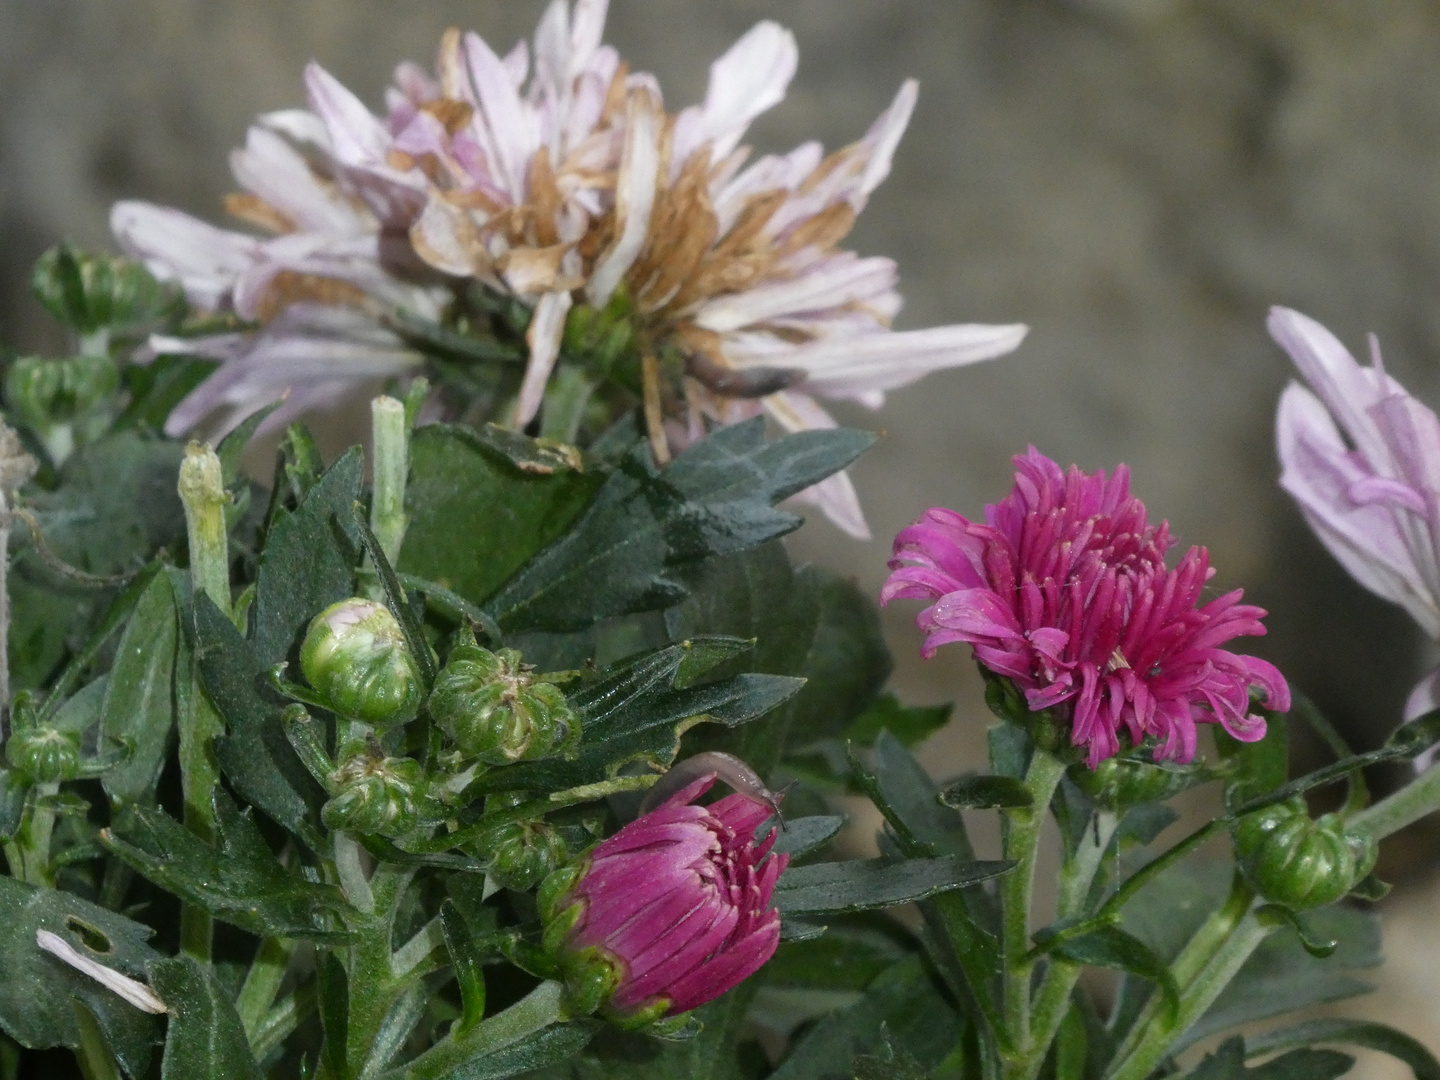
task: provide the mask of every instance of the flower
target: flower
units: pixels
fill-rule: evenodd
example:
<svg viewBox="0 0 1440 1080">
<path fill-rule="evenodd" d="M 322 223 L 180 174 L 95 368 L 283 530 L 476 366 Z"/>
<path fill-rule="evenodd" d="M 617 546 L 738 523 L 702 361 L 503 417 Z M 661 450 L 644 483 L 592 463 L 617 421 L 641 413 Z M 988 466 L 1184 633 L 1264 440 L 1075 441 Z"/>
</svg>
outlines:
<svg viewBox="0 0 1440 1080">
<path fill-rule="evenodd" d="M 917 85 L 908 80 L 862 140 L 825 157 L 815 141 L 743 167 L 750 150 L 738 144 L 752 120 L 782 99 L 798 62 L 793 35 L 771 21 L 757 24 L 712 65 L 705 102 L 667 117 L 654 78 L 636 74 L 625 81 L 623 134 L 612 201 L 564 251 L 578 275 L 540 297 L 530 332 L 531 358 L 515 419 L 520 424 L 534 416 L 562 345 L 601 311 L 629 323 L 643 361 L 647 414 L 658 459 L 705 433 L 704 417 L 729 424 L 764 412 L 788 432 L 836 426 L 815 396 L 855 400 L 873 409 L 882 406 L 885 393 L 941 369 L 997 357 L 1018 347 L 1026 326 L 955 325 L 899 333 L 888 328 L 901 303 L 892 259 L 862 258 L 838 248 L 873 191 L 889 173 L 892 157 L 915 104 Z M 456 197 L 435 193 L 411 235 L 421 255 L 448 273 L 486 275 L 488 238 L 503 220 L 489 206 L 467 209 Z M 803 493 L 848 534 L 870 537 L 850 479 L 842 472 Z M 662 391 L 655 353 L 673 353 L 672 377 Z"/>
<path fill-rule="evenodd" d="M 1283 467 L 1280 483 L 1295 499 L 1316 535 L 1357 581 L 1376 594 L 1404 607 L 1432 639 L 1440 635 L 1440 419 L 1384 372 L 1377 343 L 1371 338 L 1372 365 L 1363 368 L 1325 327 L 1296 311 L 1275 307 L 1266 323 L 1274 339 L 1288 352 L 1311 389 L 1294 382 L 1283 392 L 1277 414 L 1277 449 Z M 1440 705 L 1440 668 L 1421 679 L 1406 702 L 1405 717 L 1408 721 Z"/>
<path fill-rule="evenodd" d="M 635 1026 L 688 1011 L 715 998 L 757 971 L 777 949 L 780 913 L 768 907 L 776 881 L 788 862 L 787 854 L 769 855 L 775 831 L 757 843 L 754 832 L 772 813 L 767 805 L 737 792 L 709 806 L 693 805 L 716 782 L 715 772 L 696 779 L 657 808 L 635 820 L 595 847 L 580 863 L 550 875 L 538 896 L 546 923 L 545 943 L 564 973 L 569 991 L 581 1012 L 600 1008 L 613 1020 Z"/>
<path fill-rule="evenodd" d="M 1155 759 L 1192 760 L 1198 723 L 1219 723 L 1236 739 L 1255 742 L 1265 734 L 1264 719 L 1250 713 L 1249 687 L 1262 688 L 1267 709 L 1289 710 L 1289 689 L 1280 673 L 1266 661 L 1218 648 L 1236 636 L 1264 634 L 1262 609 L 1242 603 L 1239 589 L 1196 607 L 1203 587 L 1213 574 L 1205 548 L 1191 547 L 1171 570 L 1163 557 L 1172 543 L 1167 524 L 1147 525 L 1145 505 L 1129 494 L 1129 471 L 1121 464 L 1108 480 L 1103 471 L 1089 475 L 1072 466 L 1067 473 L 1032 447 L 1016 459 L 1016 484 L 1009 497 L 986 509 L 985 524 L 973 523 L 953 511 L 935 507 L 898 534 L 881 602 L 918 597 L 934 601 L 916 619 L 928 635 L 922 652 L 928 658 L 946 642 L 969 641 L 980 664 L 1017 684 L 1032 711 L 1051 709 L 1070 724 L 1072 745 L 1087 747 L 1090 768 L 1119 752 L 1122 727 L 1136 746 L 1147 737 L 1158 738 Z"/>
</svg>

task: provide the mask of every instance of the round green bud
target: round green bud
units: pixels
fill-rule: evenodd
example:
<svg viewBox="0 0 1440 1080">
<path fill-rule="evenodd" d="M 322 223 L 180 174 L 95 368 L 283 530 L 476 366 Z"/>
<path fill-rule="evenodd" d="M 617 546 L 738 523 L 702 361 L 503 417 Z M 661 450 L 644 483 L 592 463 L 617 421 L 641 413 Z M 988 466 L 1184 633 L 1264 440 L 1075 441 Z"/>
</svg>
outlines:
<svg viewBox="0 0 1440 1080">
<path fill-rule="evenodd" d="M 475 846 L 475 855 L 487 863 L 488 871 L 496 881 L 508 888 L 525 891 L 537 885 L 566 860 L 568 852 L 564 839 L 553 828 L 541 821 L 507 823 L 487 832 Z"/>
<path fill-rule="evenodd" d="M 468 643 L 453 650 L 430 695 L 429 706 L 432 717 L 464 752 L 494 765 L 564 753 L 579 739 L 580 723 L 561 691 L 551 683 L 536 681 L 516 650 L 503 649 L 496 653 Z"/>
<path fill-rule="evenodd" d="M 82 334 L 110 326 L 120 327 L 150 322 L 176 314 L 184 308 L 183 294 L 176 284 L 159 282 L 142 264 L 122 257 L 89 255 L 61 245 L 44 252 L 34 267 L 31 282 L 33 294 L 54 318 Z"/>
<path fill-rule="evenodd" d="M 46 727 L 16 730 L 6 744 L 6 757 L 11 766 L 37 783 L 51 783 L 75 779 L 80 774 L 80 743 L 77 733 Z"/>
<path fill-rule="evenodd" d="M 398 623 L 386 608 L 365 599 L 352 598 L 330 606 L 313 619 L 301 648 L 301 669 L 310 684 L 337 714 L 381 728 L 410 721 L 416 715 L 422 694 L 418 665 L 408 649 Z"/>
<path fill-rule="evenodd" d="M 1347 830 L 1341 817 L 1330 813 L 1312 820 L 1301 797 L 1245 815 L 1234 827 L 1233 834 L 1237 862 L 1248 883 L 1265 899 L 1299 911 L 1321 906 L 1339 900 L 1374 867 L 1378 846 L 1371 836 Z"/>
<path fill-rule="evenodd" d="M 359 834 L 401 835 L 413 829 L 420 820 L 427 784 L 423 769 L 417 761 L 409 758 L 382 758 L 375 754 L 362 752 L 347 759 L 328 779 L 338 792 L 322 807 L 322 820 L 328 828 Z"/>
<path fill-rule="evenodd" d="M 1101 808 L 1113 811 L 1148 803 L 1165 801 L 1189 787 L 1203 770 L 1199 767 L 1172 766 L 1121 758 L 1102 760 L 1093 771 L 1083 762 L 1070 767 L 1068 774 L 1071 780 Z"/>
<path fill-rule="evenodd" d="M 85 413 L 115 392 L 119 385 L 118 368 L 108 356 L 82 355 L 67 359 L 21 358 L 12 363 L 5 377 L 5 396 L 7 404 L 30 427 L 43 431 L 55 424 L 68 422 Z"/>
</svg>

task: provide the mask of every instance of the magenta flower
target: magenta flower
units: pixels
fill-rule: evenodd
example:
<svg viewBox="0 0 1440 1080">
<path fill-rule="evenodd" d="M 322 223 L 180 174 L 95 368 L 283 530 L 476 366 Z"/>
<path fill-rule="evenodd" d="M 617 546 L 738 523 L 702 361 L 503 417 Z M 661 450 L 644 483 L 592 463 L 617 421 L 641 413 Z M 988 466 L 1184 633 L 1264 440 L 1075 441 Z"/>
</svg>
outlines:
<svg viewBox="0 0 1440 1080">
<path fill-rule="evenodd" d="M 1235 738 L 1252 742 L 1264 736 L 1264 719 L 1250 712 L 1249 687 L 1262 688 L 1267 709 L 1289 710 L 1288 684 L 1270 663 L 1218 647 L 1237 636 L 1264 634 L 1262 609 L 1241 603 L 1240 589 L 1196 606 L 1212 571 L 1205 548 L 1191 547 L 1172 570 L 1163 561 L 1172 541 L 1166 523 L 1147 525 L 1145 506 L 1130 494 L 1128 468 L 1086 475 L 1073 465 L 1067 473 L 1032 447 L 1016 460 L 1016 487 L 1000 504 L 986 507 L 985 524 L 973 523 L 949 509 L 933 508 L 897 536 L 881 603 L 912 597 L 935 601 L 916 618 L 928 635 L 922 652 L 928 659 L 943 643 L 970 642 L 977 660 L 990 671 L 1013 680 L 1033 710 L 1051 709 L 1070 723 L 1072 745 L 1087 747 L 1090 767 L 1119 752 L 1122 727 L 1136 745 L 1149 736 L 1158 739 L 1155 758 L 1189 762 L 1195 753 L 1197 723 L 1219 723 Z"/>
<path fill-rule="evenodd" d="M 1440 637 L 1440 443 L 1440 419 L 1383 371 L 1377 343 L 1371 340 L 1373 366 L 1363 368 L 1326 327 L 1295 311 L 1277 307 L 1271 310 L 1267 325 L 1274 339 L 1285 348 L 1314 392 L 1293 382 L 1282 395 L 1277 416 L 1277 446 L 1283 469 L 1280 484 L 1294 497 L 1317 536 L 1358 582 L 1378 595 L 1404 607 L 1431 638 Z M 1405 719 L 1412 719 L 1440 705 L 1440 671 L 1428 673 L 1415 688 L 1406 704 Z"/>
<path fill-rule="evenodd" d="M 707 807 L 692 804 L 716 782 L 713 772 L 692 782 L 658 807 L 603 841 L 577 866 L 554 873 L 541 888 L 540 901 L 546 923 L 545 946 L 555 955 L 581 1011 L 600 1007 L 609 1018 L 631 1027 L 687 1011 L 714 999 L 758 970 L 774 954 L 779 938 L 779 912 L 768 906 L 777 879 L 789 861 L 785 853 L 766 858 L 775 839 L 773 830 L 757 844 L 754 831 L 771 815 L 770 807 L 743 794 L 732 794 Z"/>
</svg>

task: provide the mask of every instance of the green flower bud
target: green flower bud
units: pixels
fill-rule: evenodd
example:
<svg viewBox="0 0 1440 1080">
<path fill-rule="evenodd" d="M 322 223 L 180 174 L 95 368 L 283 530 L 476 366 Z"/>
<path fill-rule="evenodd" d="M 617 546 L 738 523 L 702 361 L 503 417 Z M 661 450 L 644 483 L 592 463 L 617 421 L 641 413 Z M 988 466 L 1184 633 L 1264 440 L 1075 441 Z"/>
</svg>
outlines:
<svg viewBox="0 0 1440 1080">
<path fill-rule="evenodd" d="M 496 653 L 468 643 L 454 648 L 432 691 L 428 704 L 433 718 L 463 751 L 493 765 L 563 753 L 579 739 L 580 722 L 562 693 L 554 684 L 536 681 L 516 650 L 503 649 Z"/>
<path fill-rule="evenodd" d="M 1071 780 L 1099 806 L 1107 810 L 1115 811 L 1148 803 L 1165 801 L 1195 783 L 1204 773 L 1203 767 L 1166 765 L 1116 757 L 1102 760 L 1093 771 L 1083 762 L 1071 767 L 1068 774 Z"/>
<path fill-rule="evenodd" d="M 322 820 L 328 828 L 359 834 L 401 835 L 413 829 L 419 821 L 426 793 L 427 781 L 420 763 L 410 758 L 383 758 L 374 752 L 362 752 L 349 758 L 328 778 L 337 792 L 322 808 Z"/>
<path fill-rule="evenodd" d="M 539 820 L 501 825 L 487 833 L 475 846 L 475 854 L 488 864 L 488 871 L 502 886 L 521 891 L 529 890 L 562 864 L 568 856 L 567 847 L 562 837 L 550 826 Z"/>
<path fill-rule="evenodd" d="M 409 651 L 398 623 L 385 607 L 363 599 L 352 598 L 330 606 L 313 619 L 301 649 L 301 668 L 308 682 L 337 714 L 382 728 L 411 720 L 417 712 L 422 692 L 417 663 Z"/>
<path fill-rule="evenodd" d="M 184 309 L 183 294 L 176 284 L 159 282 L 142 264 L 120 257 L 87 255 L 61 245 L 46 251 L 36 263 L 31 280 L 33 294 L 54 318 L 84 335 L 104 327 L 149 323 L 178 313 Z"/>
<path fill-rule="evenodd" d="M 1377 854 L 1376 841 L 1368 835 L 1347 831 L 1339 815 L 1327 814 L 1312 820 L 1301 797 L 1245 815 L 1234 827 L 1233 834 L 1237 862 L 1247 881 L 1266 899 L 1299 911 L 1329 904 L 1341 898 L 1373 868 Z"/>
<path fill-rule="evenodd" d="M 88 412 L 119 389 L 119 374 L 115 363 L 108 356 L 82 355 L 66 359 L 20 358 L 10 366 L 5 379 L 5 401 L 22 421 L 37 431 L 45 431 L 55 424 L 66 423 Z"/>
<path fill-rule="evenodd" d="M 6 756 L 11 766 L 37 783 L 49 783 L 75 779 L 81 771 L 79 736 L 74 732 L 41 727 L 14 731 L 6 746 Z"/>
</svg>

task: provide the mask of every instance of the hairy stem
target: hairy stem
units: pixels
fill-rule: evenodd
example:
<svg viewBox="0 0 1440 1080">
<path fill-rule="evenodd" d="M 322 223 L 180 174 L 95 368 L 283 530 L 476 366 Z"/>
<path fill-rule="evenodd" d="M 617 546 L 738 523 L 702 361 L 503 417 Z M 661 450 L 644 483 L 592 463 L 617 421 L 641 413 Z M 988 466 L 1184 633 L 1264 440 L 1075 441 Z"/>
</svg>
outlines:
<svg viewBox="0 0 1440 1080">
<path fill-rule="evenodd" d="M 86 1006 L 73 998 L 71 1002 L 80 1035 L 80 1043 L 73 1051 L 85 1080 L 122 1080 L 121 1072 L 99 1024 Z"/>
<path fill-rule="evenodd" d="M 373 489 L 369 524 L 391 566 L 397 563 L 407 524 L 404 508 L 405 489 L 408 470 L 408 435 L 404 404 L 386 395 L 372 400 Z"/>
<path fill-rule="evenodd" d="M 1429 769 L 1403 788 L 1351 817 L 1347 824 L 1350 829 L 1368 834 L 1378 840 L 1394 833 L 1440 808 L 1440 765 L 1432 765 Z"/>
<path fill-rule="evenodd" d="M 458 1038 L 450 1034 L 411 1062 L 405 1069 L 406 1080 L 436 1080 L 451 1075 L 468 1059 L 512 1044 L 566 1018 L 563 1003 L 563 987 L 557 982 L 547 981 L 542 983 L 520 1001 L 469 1030 Z"/>
<path fill-rule="evenodd" d="M 1034 960 L 1028 960 L 1030 915 L 1040 834 L 1051 801 L 1066 766 L 1045 750 L 1036 747 L 1024 781 L 1033 799 L 1031 806 L 1006 810 L 1003 820 L 1004 857 L 1017 863 L 1016 868 L 999 879 L 999 891 L 1002 907 L 1002 942 L 1004 961 L 1004 1019 L 1010 1044 L 1018 1050 L 1018 1056 L 1007 1062 L 1007 1076 L 1026 1076 L 1030 1045 L 1030 983 Z"/>
</svg>

